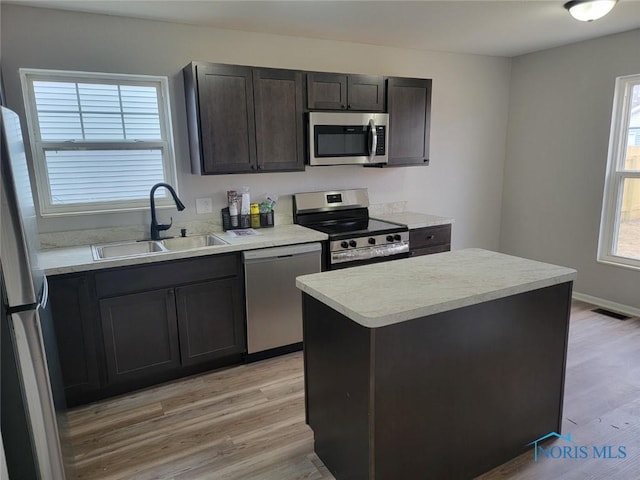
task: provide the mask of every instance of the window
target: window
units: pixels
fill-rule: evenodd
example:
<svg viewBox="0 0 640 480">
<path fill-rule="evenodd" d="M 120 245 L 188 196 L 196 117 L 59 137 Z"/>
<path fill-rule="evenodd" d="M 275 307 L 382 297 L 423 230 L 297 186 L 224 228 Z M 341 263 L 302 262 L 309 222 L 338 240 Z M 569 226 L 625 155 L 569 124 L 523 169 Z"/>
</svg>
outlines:
<svg viewBox="0 0 640 480">
<path fill-rule="evenodd" d="M 640 268 L 640 74 L 618 78 L 616 82 L 607 169 L 601 225 L 598 257 L 600 261 L 609 262 L 632 267 Z"/>
<path fill-rule="evenodd" d="M 176 178 L 168 99 L 168 83 L 166 77 L 20 69 L 33 155 L 40 212 L 43 216 L 118 211 L 148 208 L 150 188 L 157 182 L 167 182 L 176 186 Z M 157 205 L 171 204 L 165 189 L 159 189 L 157 197 Z"/>
</svg>

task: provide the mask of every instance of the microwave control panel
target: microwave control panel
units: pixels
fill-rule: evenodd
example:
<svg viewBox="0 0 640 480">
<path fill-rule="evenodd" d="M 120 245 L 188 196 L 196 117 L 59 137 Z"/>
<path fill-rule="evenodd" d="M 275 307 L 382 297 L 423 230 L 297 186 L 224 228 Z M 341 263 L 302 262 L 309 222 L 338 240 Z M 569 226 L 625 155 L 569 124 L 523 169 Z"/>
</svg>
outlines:
<svg viewBox="0 0 640 480">
<path fill-rule="evenodd" d="M 386 135 L 386 126 L 376 126 L 376 135 L 377 139 L 376 150 L 375 155 L 384 155 L 386 151 L 385 139 Z"/>
</svg>

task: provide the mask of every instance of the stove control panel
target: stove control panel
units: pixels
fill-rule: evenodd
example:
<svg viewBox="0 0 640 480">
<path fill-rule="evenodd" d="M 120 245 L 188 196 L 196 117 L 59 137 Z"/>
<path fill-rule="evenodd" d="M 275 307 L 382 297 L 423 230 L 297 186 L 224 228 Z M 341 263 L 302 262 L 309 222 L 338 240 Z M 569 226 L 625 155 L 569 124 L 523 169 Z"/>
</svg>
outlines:
<svg viewBox="0 0 640 480">
<path fill-rule="evenodd" d="M 330 242 L 330 251 L 333 252 L 365 248 L 382 248 L 397 244 L 404 244 L 408 245 L 409 241 L 409 231 L 392 234 L 383 234 L 360 237 L 344 240 L 335 240 Z"/>
</svg>

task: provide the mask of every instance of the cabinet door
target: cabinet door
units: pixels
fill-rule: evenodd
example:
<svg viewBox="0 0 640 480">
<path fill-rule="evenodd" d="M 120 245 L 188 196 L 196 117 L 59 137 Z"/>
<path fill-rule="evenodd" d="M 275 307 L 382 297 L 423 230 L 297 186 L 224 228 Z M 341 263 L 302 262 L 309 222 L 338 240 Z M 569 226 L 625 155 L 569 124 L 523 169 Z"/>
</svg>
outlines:
<svg viewBox="0 0 640 480">
<path fill-rule="evenodd" d="M 103 299 L 99 302 L 109 383 L 114 384 L 136 380 L 147 381 L 157 374 L 161 375 L 179 367 L 178 336 L 174 292 L 172 288 Z"/>
<path fill-rule="evenodd" d="M 401 165 L 429 164 L 429 157 L 430 114 L 431 102 L 431 79 L 387 78 L 387 110 L 389 114 L 389 137 L 388 166 Z"/>
<path fill-rule="evenodd" d="M 194 365 L 217 360 L 245 352 L 245 341 L 243 311 L 240 280 L 236 277 L 205 282 L 176 288 L 181 361 L 183 366 Z"/>
<path fill-rule="evenodd" d="M 368 75 L 348 75 L 348 110 L 357 110 L 371 112 L 380 112 L 384 111 L 384 79 L 382 76 Z"/>
<path fill-rule="evenodd" d="M 250 67 L 210 64 L 196 64 L 198 116 L 201 151 L 202 173 L 238 173 L 254 171 L 256 167 L 256 151 L 252 76 Z"/>
<path fill-rule="evenodd" d="M 302 89 L 302 73 L 290 70 L 254 69 L 253 74 L 257 160 L 257 169 L 264 171 L 277 171 L 304 170 L 304 153 Z"/>
<path fill-rule="evenodd" d="M 338 110 L 347 109 L 347 75 L 343 74 L 327 73 L 318 73 L 307 73 L 307 105 L 308 109 L 317 109 Z"/>
<path fill-rule="evenodd" d="M 98 389 L 101 385 L 101 371 L 103 350 L 100 345 L 99 328 L 95 299 L 91 285 L 91 276 L 84 274 L 67 276 L 49 277 L 51 309 L 58 348 L 58 352 L 67 402 L 69 406 L 77 404 L 84 394 Z"/>
</svg>

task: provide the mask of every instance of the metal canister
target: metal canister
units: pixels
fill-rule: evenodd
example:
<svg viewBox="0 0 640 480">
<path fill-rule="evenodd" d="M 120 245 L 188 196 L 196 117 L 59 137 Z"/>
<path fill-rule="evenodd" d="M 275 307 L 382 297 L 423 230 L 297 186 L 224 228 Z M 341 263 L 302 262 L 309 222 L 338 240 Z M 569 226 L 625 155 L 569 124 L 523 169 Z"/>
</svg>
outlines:
<svg viewBox="0 0 640 480">
<path fill-rule="evenodd" d="M 251 203 L 250 206 L 251 228 L 259 228 L 260 226 L 260 222 L 259 205 L 256 203 Z"/>
</svg>

